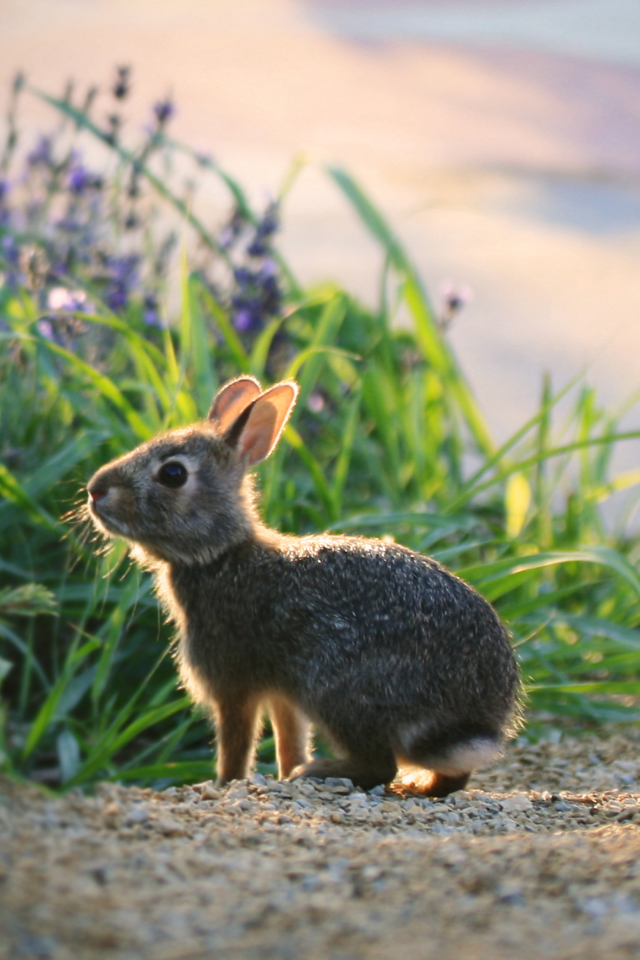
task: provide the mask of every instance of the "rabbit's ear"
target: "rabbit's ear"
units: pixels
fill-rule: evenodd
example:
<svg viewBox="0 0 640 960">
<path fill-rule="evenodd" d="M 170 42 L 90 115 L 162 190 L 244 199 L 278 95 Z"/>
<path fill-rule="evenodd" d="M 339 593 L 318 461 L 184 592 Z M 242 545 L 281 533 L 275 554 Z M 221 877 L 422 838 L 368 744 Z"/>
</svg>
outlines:
<svg viewBox="0 0 640 960">
<path fill-rule="evenodd" d="M 228 432 L 225 438 L 228 443 L 236 448 L 241 458 L 246 460 L 247 466 L 252 466 L 266 459 L 275 447 L 297 399 L 299 388 L 295 382 L 286 381 L 275 385 L 263 393 L 251 404 L 250 408 L 245 408 Z"/>
<path fill-rule="evenodd" d="M 215 421 L 221 433 L 226 432 L 248 406 L 253 401 L 261 394 L 261 388 L 259 382 L 251 376 L 241 376 L 223 385 L 215 397 L 208 414 L 208 419 Z"/>
</svg>

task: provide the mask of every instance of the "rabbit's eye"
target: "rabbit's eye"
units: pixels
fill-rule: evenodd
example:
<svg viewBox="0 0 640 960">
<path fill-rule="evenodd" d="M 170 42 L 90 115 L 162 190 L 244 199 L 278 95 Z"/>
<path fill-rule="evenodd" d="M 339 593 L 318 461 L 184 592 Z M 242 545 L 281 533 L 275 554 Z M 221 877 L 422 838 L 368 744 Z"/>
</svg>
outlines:
<svg viewBox="0 0 640 960">
<path fill-rule="evenodd" d="M 170 461 L 162 466 L 159 471 L 157 476 L 157 480 L 164 485 L 173 488 L 177 488 L 182 486 L 186 483 L 188 476 L 188 471 L 182 464 L 176 461 Z"/>
</svg>

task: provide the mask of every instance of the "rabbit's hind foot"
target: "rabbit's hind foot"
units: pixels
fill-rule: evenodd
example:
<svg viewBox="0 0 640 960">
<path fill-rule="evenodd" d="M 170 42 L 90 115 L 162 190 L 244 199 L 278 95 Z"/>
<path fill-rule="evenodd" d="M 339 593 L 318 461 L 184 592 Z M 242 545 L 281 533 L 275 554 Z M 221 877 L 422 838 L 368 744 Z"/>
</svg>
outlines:
<svg viewBox="0 0 640 960">
<path fill-rule="evenodd" d="M 472 772 L 493 763 L 502 753 L 503 743 L 499 733 L 478 730 L 468 734 L 456 729 L 436 735 L 415 725 L 404 729 L 402 733 L 399 760 L 401 764 L 421 768 L 401 777 L 403 785 L 414 792 L 427 796 L 442 797 L 465 787 Z"/>
<path fill-rule="evenodd" d="M 397 766 L 393 758 L 384 761 L 360 760 L 353 758 L 344 759 L 319 759 L 297 767 L 291 772 L 289 779 L 308 778 L 324 779 L 329 778 L 343 778 L 351 780 L 355 785 L 364 790 L 368 790 L 378 785 L 390 783 L 395 777 L 397 770 Z"/>
<path fill-rule="evenodd" d="M 456 791 L 464 789 L 470 777 L 470 773 L 463 773 L 455 775 L 449 775 L 429 770 L 414 770 L 401 776 L 402 788 L 411 793 L 431 797 L 444 797 Z"/>
</svg>

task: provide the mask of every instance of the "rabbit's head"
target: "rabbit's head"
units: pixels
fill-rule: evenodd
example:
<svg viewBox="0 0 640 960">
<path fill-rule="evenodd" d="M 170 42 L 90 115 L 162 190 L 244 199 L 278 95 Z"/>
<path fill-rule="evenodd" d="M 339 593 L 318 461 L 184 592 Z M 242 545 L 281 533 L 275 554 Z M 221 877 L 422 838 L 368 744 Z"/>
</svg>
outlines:
<svg viewBox="0 0 640 960">
<path fill-rule="evenodd" d="M 88 509 L 93 522 L 109 536 L 121 537 L 141 548 L 144 559 L 191 563 L 206 563 L 234 543 L 246 538 L 258 522 L 253 507 L 250 482 L 245 476 L 247 469 L 265 459 L 275 447 L 297 398 L 298 386 L 292 382 L 284 382 L 262 392 L 259 383 L 251 377 L 241 377 L 223 386 L 214 400 L 207 420 L 160 435 L 95 472 L 88 485 Z"/>
</svg>

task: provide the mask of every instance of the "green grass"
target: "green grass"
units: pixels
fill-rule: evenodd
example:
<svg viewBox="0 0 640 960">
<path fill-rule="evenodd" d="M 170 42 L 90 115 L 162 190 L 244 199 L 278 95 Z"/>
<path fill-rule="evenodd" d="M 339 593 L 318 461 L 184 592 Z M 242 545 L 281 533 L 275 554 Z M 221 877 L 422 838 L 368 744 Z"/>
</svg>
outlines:
<svg viewBox="0 0 640 960">
<path fill-rule="evenodd" d="M 260 470 L 264 517 L 281 530 L 303 533 L 325 529 L 390 537 L 444 561 L 494 603 L 512 631 L 527 688 L 531 735 L 540 734 L 544 724 L 585 724 L 637 719 L 640 693 L 640 583 L 637 541 L 622 528 L 614 533 L 603 524 L 602 505 L 619 490 L 639 482 L 638 471 L 613 477 L 610 464 L 617 445 L 640 434 L 619 431 L 619 418 L 601 409 L 592 390 L 579 383 L 556 394 L 545 381 L 537 412 L 510 440 L 497 447 L 455 355 L 439 327 L 425 288 L 397 237 L 368 197 L 343 169 L 326 170 L 386 255 L 379 307 L 367 309 L 346 291 L 332 287 L 301 289 L 284 263 L 286 310 L 250 342 L 235 331 L 229 313 L 182 256 L 180 314 L 169 331 L 145 328 L 134 309 L 119 317 L 101 305 L 71 350 L 42 334 L 36 294 L 0 286 L 0 765 L 16 776 L 33 777 L 67 789 L 106 778 L 143 783 L 172 783 L 205 778 L 212 773 L 211 727 L 178 688 L 170 652 L 171 636 L 159 614 L 148 577 L 129 565 L 121 544 L 108 553 L 71 517 L 89 477 L 99 466 L 159 432 L 203 416 L 220 381 L 243 371 L 266 381 L 295 376 L 301 387 L 300 400 L 279 449 Z M 158 176 L 146 170 L 151 187 L 203 238 L 204 227 Z M 214 167 L 207 173 L 222 177 L 233 198 L 254 217 L 240 185 Z M 97 133 L 82 112 L 48 98 L 88 133 Z M 260 763 L 273 764 L 273 741 L 267 736 L 260 747 Z M 410 317 L 410 325 L 396 323 L 400 310 Z M 132 162 L 120 149 L 119 163 Z"/>
</svg>

